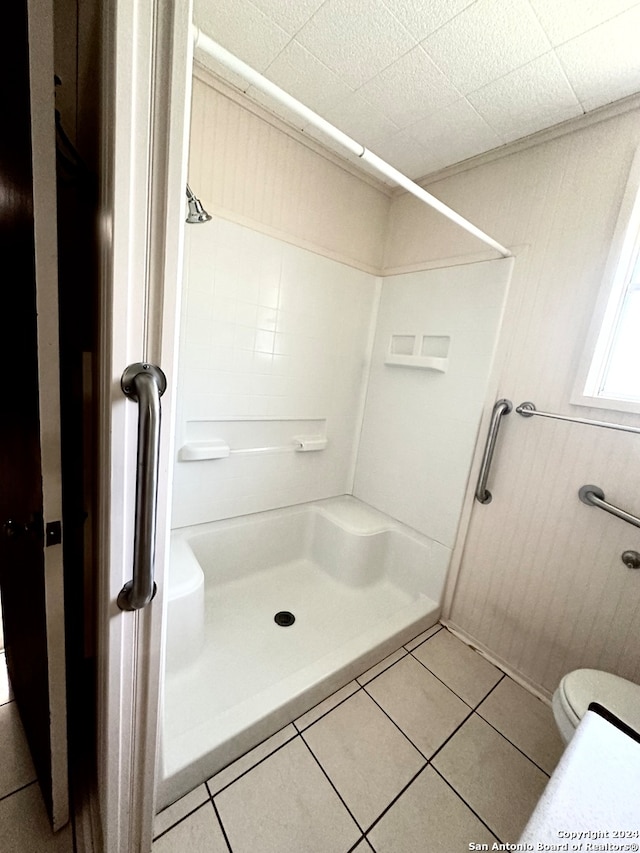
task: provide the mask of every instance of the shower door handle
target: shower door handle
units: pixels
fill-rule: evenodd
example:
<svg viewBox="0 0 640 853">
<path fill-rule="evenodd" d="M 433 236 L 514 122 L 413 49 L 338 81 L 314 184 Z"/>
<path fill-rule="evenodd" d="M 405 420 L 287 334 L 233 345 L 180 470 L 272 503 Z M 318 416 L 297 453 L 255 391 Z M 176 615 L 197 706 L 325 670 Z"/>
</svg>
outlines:
<svg viewBox="0 0 640 853">
<path fill-rule="evenodd" d="M 121 610 L 131 611 L 143 608 L 153 599 L 156 591 L 154 580 L 155 537 L 159 454 L 160 423 L 161 415 L 160 399 L 166 388 L 166 377 L 159 367 L 145 363 L 135 363 L 126 368 L 121 379 L 121 385 L 124 395 L 139 404 L 138 428 L 133 571 L 133 579 L 126 583 L 118 595 L 117 603 Z"/>
</svg>

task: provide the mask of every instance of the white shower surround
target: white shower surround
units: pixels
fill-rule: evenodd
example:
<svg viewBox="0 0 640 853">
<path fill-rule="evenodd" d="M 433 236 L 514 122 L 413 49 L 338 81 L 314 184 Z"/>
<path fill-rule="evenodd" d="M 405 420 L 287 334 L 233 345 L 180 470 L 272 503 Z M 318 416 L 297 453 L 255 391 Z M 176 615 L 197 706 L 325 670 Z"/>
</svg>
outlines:
<svg viewBox="0 0 640 853">
<path fill-rule="evenodd" d="M 189 229 L 176 450 L 188 439 L 229 441 L 227 458 L 175 463 L 173 535 L 181 555 L 170 567 L 169 619 L 184 629 L 169 629 L 163 740 L 163 768 L 158 807 L 180 796 L 435 621 L 440 613 L 445 575 L 458 526 L 512 264 L 508 259 L 379 278 L 233 223 L 217 220 Z M 447 373 L 384 365 L 390 334 L 450 336 Z M 282 627 L 268 640 L 252 619 L 265 606 L 271 632 L 276 609 L 306 612 L 292 653 Z M 289 426 L 298 431 L 306 420 L 327 437 L 326 450 L 298 454 L 287 437 Z M 203 652 L 188 617 L 190 595 L 207 612 Z M 176 594 L 177 567 L 202 564 L 202 579 L 187 568 L 181 601 Z M 323 525 L 328 513 L 332 519 L 315 541 L 308 531 Z M 300 631 L 311 626 L 308 640 Z"/>
</svg>

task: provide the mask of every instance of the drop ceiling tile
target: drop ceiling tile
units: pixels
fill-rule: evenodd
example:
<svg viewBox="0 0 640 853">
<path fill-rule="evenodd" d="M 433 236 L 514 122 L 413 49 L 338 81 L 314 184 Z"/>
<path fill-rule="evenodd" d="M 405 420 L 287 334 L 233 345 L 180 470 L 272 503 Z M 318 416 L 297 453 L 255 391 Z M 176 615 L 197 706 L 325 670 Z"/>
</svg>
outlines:
<svg viewBox="0 0 640 853">
<path fill-rule="evenodd" d="M 533 9 L 541 23 L 551 42 L 555 47 L 599 25 L 625 11 L 638 5 L 638 0 L 561 0 L 530 0 Z"/>
<path fill-rule="evenodd" d="M 468 95 L 468 99 L 477 111 L 505 142 L 514 140 L 582 114 L 582 108 L 575 95 L 557 58 L 552 51 L 543 56 Z"/>
<path fill-rule="evenodd" d="M 264 75 L 294 97 L 316 112 L 320 112 L 327 107 L 339 102 L 349 95 L 352 91 L 339 77 L 296 41 L 292 40 L 268 67 Z"/>
<path fill-rule="evenodd" d="M 415 35 L 417 39 L 421 40 L 435 31 L 473 3 L 476 0 L 449 0 L 445 3 L 440 0 L 383 0 L 384 4 L 405 27 L 411 33 Z"/>
<path fill-rule="evenodd" d="M 289 34 L 247 0 L 216 0 L 215 4 L 202 0 L 196 0 L 194 8 L 194 21 L 205 33 L 233 54 L 256 70 L 263 72 L 290 40 Z M 211 64 L 204 61 L 207 66 L 214 68 Z"/>
<path fill-rule="evenodd" d="M 336 105 L 323 112 L 323 117 L 342 131 L 367 147 L 372 146 L 375 141 L 397 132 L 400 128 L 367 100 L 358 92 L 354 92 Z"/>
<path fill-rule="evenodd" d="M 411 136 L 428 151 L 434 162 L 440 161 L 438 167 L 462 161 L 485 151 L 498 147 L 502 142 L 500 138 L 477 112 L 467 99 L 462 99 L 434 113 L 427 118 L 407 128 L 407 133 Z"/>
<path fill-rule="evenodd" d="M 405 131 L 401 131 L 393 135 L 379 141 L 370 149 L 378 156 L 412 179 L 419 178 L 442 165 L 425 147 L 421 145 Z"/>
<path fill-rule="evenodd" d="M 640 90 L 640 52 L 638 46 L 638 34 L 640 30 L 640 5 L 558 47 L 556 52 L 571 84 L 585 109 L 594 109 L 599 106 L 617 100 Z"/>
<path fill-rule="evenodd" d="M 413 123 L 433 111 L 460 99 L 461 95 L 442 73 L 421 47 L 417 46 L 370 80 L 358 92 L 372 103 L 401 128 Z"/>
<path fill-rule="evenodd" d="M 464 94 L 471 92 L 545 53 L 550 49 L 550 43 L 527 0 L 479 0 L 422 42 L 423 47 L 454 85 Z"/>
<path fill-rule="evenodd" d="M 253 4 L 259 8 L 266 16 L 270 18 L 283 29 L 292 35 L 296 33 L 315 13 L 325 0 L 295 0 L 295 2 L 282 2 L 282 0 L 252 0 Z"/>
<path fill-rule="evenodd" d="M 414 46 L 417 41 L 388 10 L 381 0 L 326 0 L 317 13 L 302 28 L 297 35 L 297 39 L 320 60 L 340 76 L 350 87 L 357 88 Z"/>
</svg>

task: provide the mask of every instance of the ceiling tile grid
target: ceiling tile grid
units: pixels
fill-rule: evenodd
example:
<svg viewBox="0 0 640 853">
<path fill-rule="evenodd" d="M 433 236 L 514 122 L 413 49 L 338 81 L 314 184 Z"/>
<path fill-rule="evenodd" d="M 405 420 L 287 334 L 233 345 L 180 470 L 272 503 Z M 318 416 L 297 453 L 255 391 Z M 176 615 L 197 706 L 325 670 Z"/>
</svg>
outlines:
<svg viewBox="0 0 640 853">
<path fill-rule="evenodd" d="M 195 0 L 194 22 L 214 40 L 349 135 L 410 176 L 416 178 L 569 119 L 640 90 L 640 0 Z M 197 51 L 196 58 L 245 92 L 248 85 Z M 269 99 L 251 87 L 247 93 L 268 107 Z M 275 113 L 286 118 L 286 112 L 273 106 Z"/>
</svg>

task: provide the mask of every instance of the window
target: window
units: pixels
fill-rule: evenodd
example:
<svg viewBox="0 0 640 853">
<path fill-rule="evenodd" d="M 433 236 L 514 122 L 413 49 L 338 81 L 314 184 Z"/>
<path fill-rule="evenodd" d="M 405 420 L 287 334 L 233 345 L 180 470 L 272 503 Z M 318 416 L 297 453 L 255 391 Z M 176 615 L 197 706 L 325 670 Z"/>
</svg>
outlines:
<svg viewBox="0 0 640 853">
<path fill-rule="evenodd" d="M 615 232 L 596 315 L 589 336 L 575 392 L 571 402 L 575 404 L 608 408 L 619 411 L 640 412 L 640 152 L 635 157 Z"/>
</svg>

